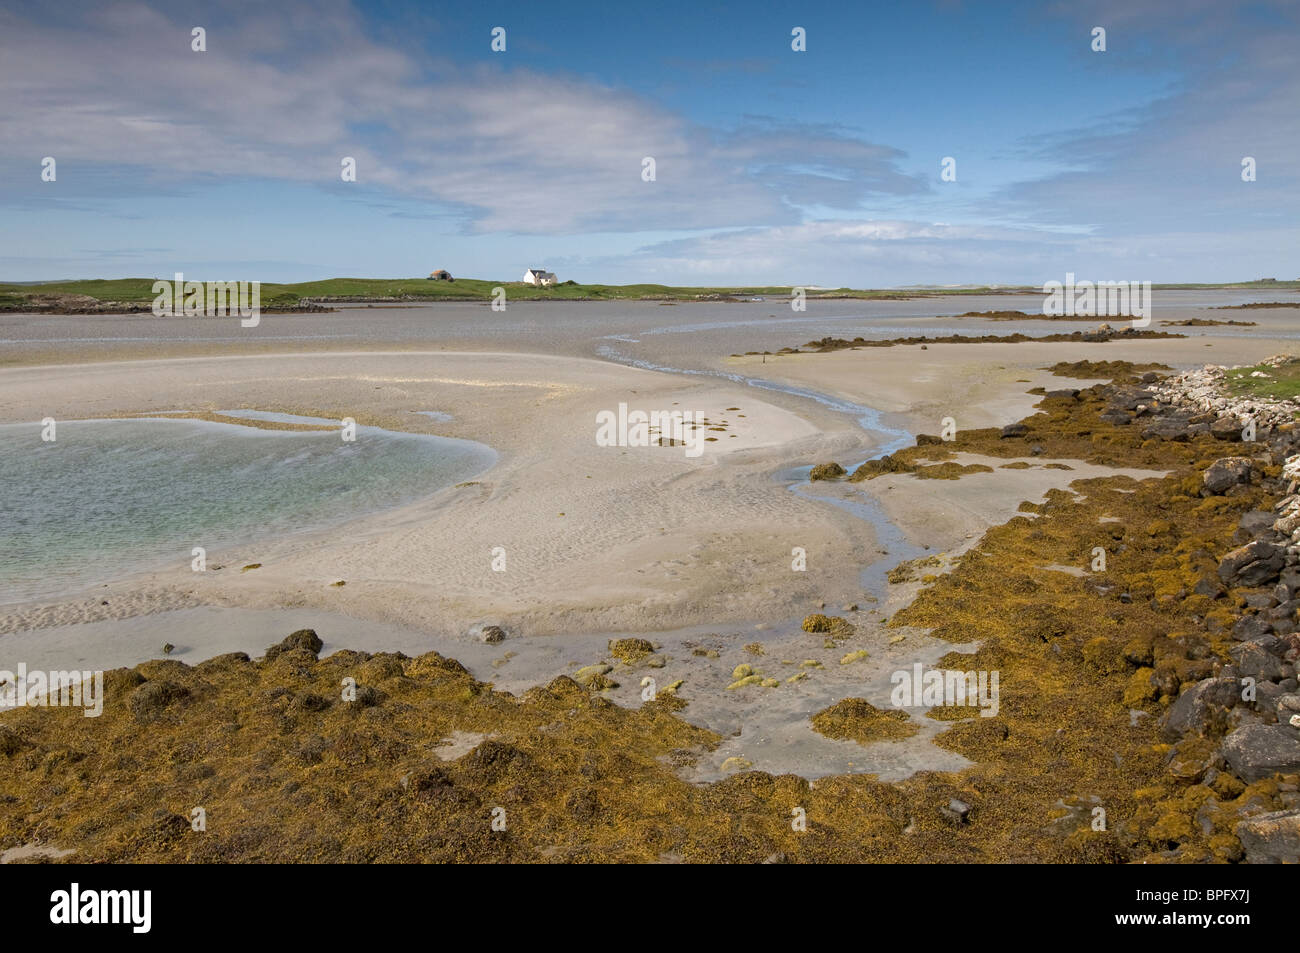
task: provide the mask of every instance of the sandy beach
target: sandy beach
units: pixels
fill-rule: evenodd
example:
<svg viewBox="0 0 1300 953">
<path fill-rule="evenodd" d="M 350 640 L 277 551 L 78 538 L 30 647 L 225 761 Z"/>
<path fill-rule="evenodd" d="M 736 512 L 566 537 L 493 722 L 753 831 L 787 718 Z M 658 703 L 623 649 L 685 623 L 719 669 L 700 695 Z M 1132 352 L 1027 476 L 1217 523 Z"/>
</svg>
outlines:
<svg viewBox="0 0 1300 953">
<path fill-rule="evenodd" d="M 66 363 L 67 345 L 55 342 L 0 371 L 0 423 L 159 415 L 181 411 L 251 427 L 260 422 L 220 415 L 222 411 L 261 411 L 480 441 L 497 452 L 496 463 L 475 478 L 407 504 L 322 529 L 211 551 L 207 571 L 194 572 L 184 551 L 170 568 L 122 569 L 108 585 L 0 606 L 0 655 L 113 668 L 158 656 L 163 641 L 187 664 L 228 651 L 259 652 L 277 629 L 316 628 L 330 649 L 443 651 L 504 690 L 518 692 L 604 658 L 607 639 L 629 634 L 653 638 L 668 659 L 661 681 L 687 680 L 694 696 L 685 717 L 735 738 L 695 769 L 698 780 L 719 776 L 732 755 L 769 770 L 816 774 L 870 770 L 887 778 L 960 765 L 927 741 L 938 728 L 864 756 L 861 747 L 812 733 L 807 715 L 849 693 L 885 700 L 890 671 L 921 658 L 932 664 L 945 649 L 919 632 L 898 646 L 882 623 L 912 598 L 915 584 L 886 584 L 883 573 L 914 555 L 956 556 L 1030 502 L 1077 479 L 1124 472 L 1138 479 L 1159 474 L 1067 461 L 1068 469 L 1025 458 L 1023 470 L 964 454 L 959 463 L 990 463 L 992 470 L 948 482 L 895 474 L 864 483 L 806 483 L 806 467 L 833 460 L 849 468 L 952 417 L 959 428 L 999 427 L 1033 412 L 1031 389 L 1061 386 L 1046 369 L 1057 361 L 1119 359 L 1189 367 L 1210 359 L 1244 363 L 1287 348 L 1291 341 L 1246 336 L 1090 344 L 950 344 L 737 357 L 746 336 L 729 321 L 705 322 L 701 342 L 689 307 L 677 308 L 678 333 L 553 331 L 547 353 L 477 349 L 445 348 L 436 332 L 394 348 L 309 350 L 310 338 L 250 350 L 246 341 L 158 344 L 149 360 L 83 346 L 84 362 Z M 599 446 L 597 413 L 630 409 L 695 411 L 713 428 L 698 457 L 679 446 Z M 784 679 L 815 662 L 822 668 L 761 703 L 725 689 L 756 643 Z M 799 629 L 802 617 L 823 609 L 850 618 L 857 634 L 833 651 Z M 656 342 L 656 353 L 619 359 L 608 343 Z M 619 704 L 639 706 L 639 686 L 634 681 L 607 692 Z M 484 624 L 500 625 L 509 639 L 495 646 L 478 639 Z M 868 657 L 856 666 L 840 666 L 840 656 L 861 649 Z M 637 322 L 663 316 L 643 308 L 629 311 Z M 793 568 L 797 551 L 805 553 L 806 571 Z M 766 332 L 788 342 L 792 330 Z"/>
</svg>

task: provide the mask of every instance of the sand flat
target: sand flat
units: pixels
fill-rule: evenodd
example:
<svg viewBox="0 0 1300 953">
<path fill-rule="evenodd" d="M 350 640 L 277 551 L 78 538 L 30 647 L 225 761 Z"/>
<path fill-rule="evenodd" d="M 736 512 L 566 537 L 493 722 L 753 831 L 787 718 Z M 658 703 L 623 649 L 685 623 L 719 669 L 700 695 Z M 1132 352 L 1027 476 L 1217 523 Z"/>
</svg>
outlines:
<svg viewBox="0 0 1300 953">
<path fill-rule="evenodd" d="M 480 440 L 501 452 L 499 464 L 471 484 L 432 493 L 427 500 L 315 534 L 208 555 L 228 569 L 193 574 L 187 566 L 121 583 L 60 606 L 11 608 L 0 621 L 4 632 L 204 604 L 257 608 L 320 607 L 406 625 L 460 627 L 484 617 L 533 632 L 670 628 L 697 622 L 792 614 L 817 591 L 856 597 L 856 566 L 868 557 L 869 535 L 841 513 L 798 499 L 770 476 L 778 466 L 821 456 L 829 438 L 802 416 L 762 400 L 753 390 L 711 378 L 687 378 L 578 358 L 490 353 L 405 351 L 187 358 L 7 369 L 0 373 L 0 420 L 27 421 L 155 412 L 244 408 L 291 413 Z M 646 410 L 694 409 L 725 428 L 698 458 L 681 447 L 600 447 L 595 440 L 597 411 L 617 409 L 620 402 Z M 790 572 L 790 551 L 796 544 L 818 554 L 818 573 Z M 412 412 L 434 405 L 454 418 L 441 422 Z M 507 571 L 492 571 L 492 551 L 504 547 Z M 229 572 L 229 568 L 260 562 L 255 572 Z"/>
</svg>

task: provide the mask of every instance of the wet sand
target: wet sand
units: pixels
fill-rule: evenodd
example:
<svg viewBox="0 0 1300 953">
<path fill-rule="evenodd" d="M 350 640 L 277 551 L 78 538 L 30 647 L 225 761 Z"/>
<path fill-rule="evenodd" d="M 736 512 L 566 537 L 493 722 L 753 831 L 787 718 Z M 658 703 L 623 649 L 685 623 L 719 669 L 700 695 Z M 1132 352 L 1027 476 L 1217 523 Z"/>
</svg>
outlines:
<svg viewBox="0 0 1300 953">
<path fill-rule="evenodd" d="M 878 453 L 899 431 L 936 433 L 948 415 L 961 427 L 1000 426 L 1032 412 L 1031 387 L 1081 386 L 1041 370 L 1060 360 L 1160 361 L 1175 367 L 1250 362 L 1300 345 L 1274 312 L 1207 312 L 1205 304 L 1182 303 L 1156 317 L 1245 317 L 1261 327 L 1192 329 L 1189 339 L 1090 344 L 936 345 L 796 355 L 729 357 L 869 326 L 880 333 L 983 333 L 977 320 L 944 318 L 934 299 L 924 302 L 811 302 L 809 316 L 758 319 L 785 302 L 744 305 L 625 305 L 612 319 L 604 305 L 516 306 L 508 322 L 475 305 L 277 317 L 263 326 L 283 332 L 253 342 L 191 321 L 170 327 L 151 319 L 6 319 L 0 333 L 26 335 L 0 370 L 0 422 L 242 407 L 480 440 L 500 452 L 499 463 L 479 479 L 402 508 L 331 529 L 208 555 L 229 570 L 192 574 L 187 563 L 38 604 L 0 606 L 0 656 L 121 665 L 158 655 L 165 640 L 186 663 L 236 649 L 254 654 L 296 627 L 315 626 L 332 648 L 444 652 L 500 687 L 515 692 L 607 657 L 606 640 L 621 634 L 646 635 L 663 645 L 659 685 L 683 679 L 684 717 L 731 737 L 698 774 L 713 778 L 733 755 L 774 773 L 868 771 L 899 778 L 920 767 L 954 768 L 953 755 L 927 744 L 939 723 L 907 741 L 864 748 L 813 734 L 808 715 L 845 696 L 888 705 L 889 672 L 951 651 L 917 632 L 892 645 L 880 622 L 909 599 L 915 587 L 873 584 L 885 570 L 919 552 L 954 554 L 1051 488 L 1110 471 L 1069 461 L 1074 470 L 1004 470 L 939 482 L 894 475 L 860 484 L 814 484 L 792 494 L 793 469 L 833 459 L 848 467 Z M 622 403 L 646 409 L 694 409 L 727 426 L 697 459 L 676 448 L 597 447 L 594 415 Z M 858 635 L 833 649 L 798 628 L 800 618 L 823 607 L 854 622 Z M 746 661 L 783 679 L 779 689 L 729 693 L 732 669 Z M 943 300 L 948 312 L 1030 307 L 1021 297 Z M 869 432 L 837 400 L 879 410 L 881 431 Z M 619 704 L 639 705 L 640 672 L 608 694 Z M 476 625 L 500 623 L 511 636 L 496 646 L 476 641 Z M 854 506 L 885 514 L 898 539 L 890 542 Z M 807 572 L 792 571 L 793 548 L 807 552 Z M 492 571 L 493 548 L 505 548 L 506 572 Z M 839 658 L 861 647 L 868 658 L 841 667 Z M 1021 328 L 997 321 L 997 334 Z"/>
</svg>

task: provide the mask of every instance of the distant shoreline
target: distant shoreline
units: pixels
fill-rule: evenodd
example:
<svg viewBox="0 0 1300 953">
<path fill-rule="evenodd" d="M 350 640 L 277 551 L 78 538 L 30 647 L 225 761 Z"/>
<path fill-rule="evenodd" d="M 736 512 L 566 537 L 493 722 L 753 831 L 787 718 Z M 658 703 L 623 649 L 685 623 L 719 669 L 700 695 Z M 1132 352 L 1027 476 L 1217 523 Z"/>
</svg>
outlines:
<svg viewBox="0 0 1300 953">
<path fill-rule="evenodd" d="M 504 294 L 506 301 L 573 302 L 638 301 L 666 304 L 705 303 L 787 302 L 801 292 L 806 300 L 866 300 L 903 301 L 930 298 L 1042 295 L 1041 288 L 1034 286 L 862 289 L 800 286 L 694 287 L 653 284 L 608 285 L 567 282 L 544 287 L 529 284 L 465 278 L 452 280 L 332 278 L 320 281 L 289 284 L 260 282 L 261 312 L 270 314 L 309 313 L 331 311 L 330 305 L 362 306 L 449 303 L 491 303 Z M 134 314 L 152 312 L 154 278 L 127 278 L 30 284 L 0 283 L 0 313 L 60 314 Z M 1153 290 L 1171 290 L 1300 292 L 1300 281 L 1281 282 L 1269 280 L 1226 284 L 1152 284 Z"/>
</svg>

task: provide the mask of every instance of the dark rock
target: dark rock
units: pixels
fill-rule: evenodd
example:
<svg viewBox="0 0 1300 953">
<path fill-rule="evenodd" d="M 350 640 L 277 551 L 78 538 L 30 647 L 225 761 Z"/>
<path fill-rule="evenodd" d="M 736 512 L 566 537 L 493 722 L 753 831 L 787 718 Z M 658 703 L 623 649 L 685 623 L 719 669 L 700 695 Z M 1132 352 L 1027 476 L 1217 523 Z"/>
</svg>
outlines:
<svg viewBox="0 0 1300 953">
<path fill-rule="evenodd" d="M 1272 654 L 1262 645 L 1256 642 L 1246 642 L 1232 648 L 1229 653 L 1233 660 L 1237 670 L 1242 677 L 1252 677 L 1259 681 L 1270 681 L 1281 676 L 1281 660 Z"/>
<path fill-rule="evenodd" d="M 1300 810 L 1289 810 L 1257 815 L 1239 823 L 1235 829 L 1245 851 L 1246 863 L 1258 864 L 1300 863 Z"/>
<path fill-rule="evenodd" d="M 1077 399 L 1080 390 L 1073 388 L 1065 388 L 1046 391 L 1045 396 L 1049 398 L 1060 398 Z"/>
<path fill-rule="evenodd" d="M 1000 438 L 1012 438 L 1025 436 L 1028 432 L 1028 427 L 1022 423 L 1014 423 L 1006 426 L 1001 429 L 1000 434 Z"/>
<path fill-rule="evenodd" d="M 968 822 L 971 806 L 965 802 L 955 798 L 950 801 L 948 805 L 940 808 L 940 813 L 948 820 L 952 823 L 960 825 Z"/>
<path fill-rule="evenodd" d="M 1272 624 L 1267 618 L 1257 615 L 1244 616 L 1235 623 L 1232 630 L 1232 635 L 1235 640 L 1243 642 L 1248 642 L 1272 633 Z"/>
<path fill-rule="evenodd" d="M 483 628 L 480 635 L 481 640 L 486 643 L 495 644 L 503 641 L 506 637 L 506 633 L 501 627 L 494 625 L 488 625 Z"/>
<path fill-rule="evenodd" d="M 1250 538 L 1259 538 L 1270 532 L 1277 517 L 1273 512 L 1266 510 L 1253 510 L 1243 514 L 1239 522 L 1239 527 L 1249 534 Z"/>
<path fill-rule="evenodd" d="M 1204 572 L 1199 575 L 1198 580 L 1193 588 L 1193 593 L 1213 599 L 1219 598 L 1227 593 L 1215 574 L 1208 572 Z"/>
<path fill-rule="evenodd" d="M 1223 712 L 1240 702 L 1240 685 L 1237 679 L 1228 677 L 1206 678 L 1184 690 L 1160 719 L 1161 730 L 1169 739 L 1176 739 L 1190 733 L 1203 734 L 1212 727 L 1212 721 L 1222 718 Z"/>
<path fill-rule="evenodd" d="M 1276 713 L 1277 700 L 1287 693 L 1280 685 L 1267 681 L 1256 684 L 1256 696 L 1253 706 L 1256 711 L 1262 713 Z"/>
<path fill-rule="evenodd" d="M 916 437 L 916 446 L 939 445 L 945 442 L 940 436 L 927 434 L 918 434 Z"/>
<path fill-rule="evenodd" d="M 1202 479 L 1205 489 L 1216 495 L 1222 494 L 1232 486 L 1249 482 L 1253 462 L 1247 457 L 1228 457 L 1216 461 L 1202 473 Z"/>
<path fill-rule="evenodd" d="M 1231 417 L 1221 417 L 1210 424 L 1210 432 L 1215 438 L 1226 441 L 1240 442 L 1242 427 L 1239 421 Z"/>
<path fill-rule="evenodd" d="M 1177 442 L 1187 442 L 1189 438 L 1187 421 L 1175 418 L 1164 418 L 1153 423 L 1142 431 L 1143 439 L 1159 439 Z"/>
<path fill-rule="evenodd" d="M 1289 567 L 1280 574 L 1279 584 L 1284 584 L 1294 593 L 1300 591 L 1300 569 L 1293 567 Z"/>
<path fill-rule="evenodd" d="M 1101 420 L 1115 426 L 1128 426 L 1131 422 L 1131 418 L 1127 413 L 1120 411 L 1113 411 L 1099 415 Z"/>
<path fill-rule="evenodd" d="M 1266 617 L 1275 622 L 1286 619 L 1294 619 L 1297 611 L 1300 607 L 1300 601 L 1288 598 L 1271 608 L 1265 613 Z M 1273 596 L 1275 600 L 1279 590 L 1287 594 L 1286 587 L 1279 584 L 1274 591 Z"/>
<path fill-rule="evenodd" d="M 1227 553 L 1218 567 L 1219 576 L 1225 585 L 1256 587 L 1272 582 L 1285 565 L 1285 553 L 1280 547 L 1263 540 L 1256 540 Z"/>
<path fill-rule="evenodd" d="M 1235 775 L 1248 783 L 1269 777 L 1276 773 L 1295 773 L 1300 771 L 1300 733 L 1286 726 L 1280 725 L 1248 724 L 1230 733 L 1224 740 L 1221 752 Z"/>
</svg>

